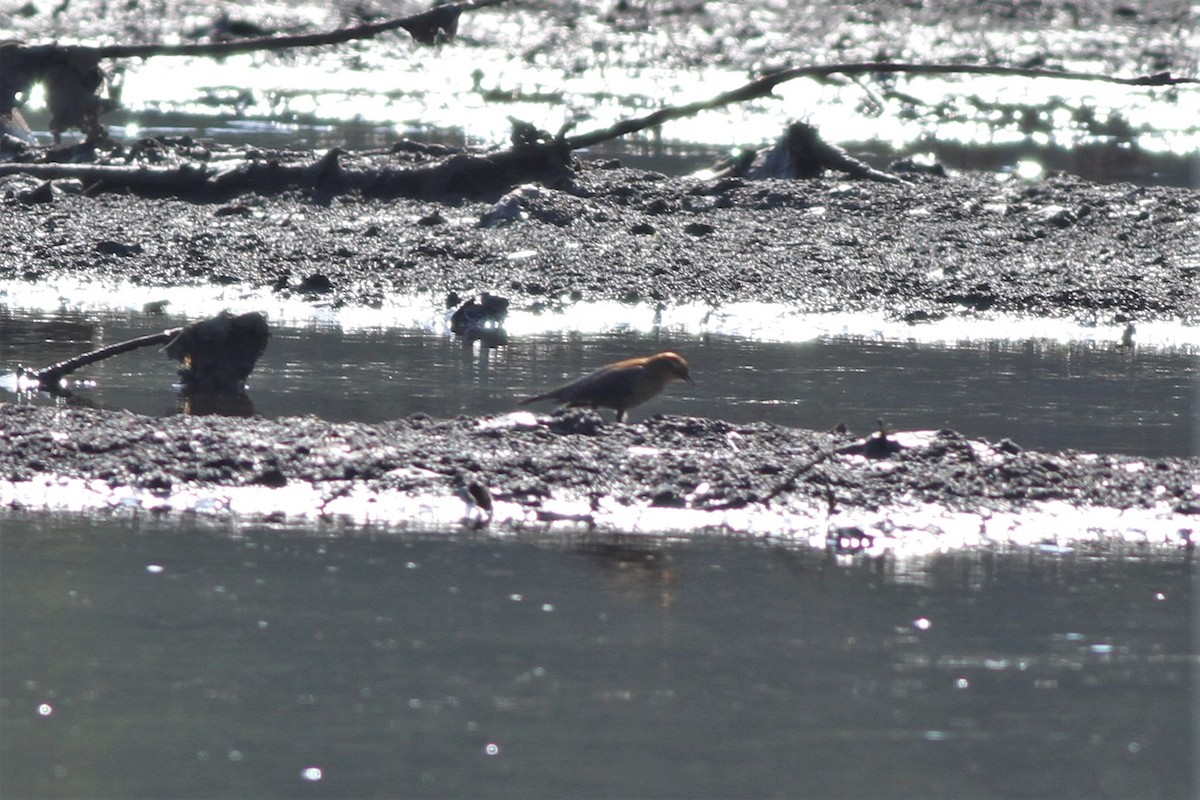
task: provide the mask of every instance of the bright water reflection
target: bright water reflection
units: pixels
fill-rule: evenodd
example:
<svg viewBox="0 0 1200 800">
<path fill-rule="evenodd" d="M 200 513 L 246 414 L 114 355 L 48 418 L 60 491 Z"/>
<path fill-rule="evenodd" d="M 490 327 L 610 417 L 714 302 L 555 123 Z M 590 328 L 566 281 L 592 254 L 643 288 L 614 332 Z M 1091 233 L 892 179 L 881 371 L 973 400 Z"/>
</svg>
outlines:
<svg viewBox="0 0 1200 800">
<path fill-rule="evenodd" d="M 334 530 L 303 531 L 143 517 L 68 518 L 0 512 L 2 667 L 0 671 L 0 794 L 6 797 L 369 797 L 1192 797 L 1191 562 L 1183 553 L 1010 550 L 946 554 L 917 559 L 830 559 L 820 552 L 713 538 L 685 541 L 638 538 L 495 539 L 449 534 L 405 537 Z"/>
<path fill-rule="evenodd" d="M 691 360 L 696 386 L 679 385 L 633 413 L 633 417 L 665 413 L 721 418 L 737 422 L 765 421 L 826 431 L 843 422 L 859 434 L 871 431 L 879 418 L 894 429 L 952 428 L 970 436 L 997 440 L 1008 437 L 1024 447 L 1051 450 L 1068 448 L 1159 457 L 1193 455 L 1195 448 L 1195 386 L 1199 369 L 1191 349 L 1122 348 L 1115 343 L 977 342 L 956 346 L 915 344 L 862 337 L 824 337 L 804 343 L 768 343 L 732 337 L 658 331 L 593 334 L 546 332 L 515 337 L 509 346 L 494 350 L 466 349 L 450 335 L 403 329 L 341 331 L 333 328 L 278 328 L 251 379 L 252 411 L 267 417 L 313 414 L 334 421 L 382 421 L 421 412 L 438 417 L 503 413 L 516 409 L 516 399 L 630 355 L 675 348 Z M 0 316 L 0 372 L 9 373 L 20 363 L 40 368 L 76 353 L 180 324 L 163 318 L 17 312 Z M 72 386 L 74 401 L 154 415 L 177 413 L 181 403 L 171 388 L 173 365 L 151 348 L 98 364 L 77 375 L 84 384 Z M 21 399 L 5 391 L 0 401 L 55 402 L 44 395 Z"/>
<path fill-rule="evenodd" d="M 585 46 L 566 30 L 550 36 L 551 42 L 528 49 L 545 31 L 516 33 L 529 9 L 479 13 L 468 23 L 482 38 L 473 46 L 450 46 L 431 52 L 385 37 L 335 49 L 300 50 L 284 56 L 238 55 L 220 59 L 153 58 L 124 64 L 121 103 L 126 113 L 112 116 L 126 136 L 206 132 L 228 142 L 290 147 L 324 137 L 326 146 L 353 146 L 365 128 L 384 133 L 384 147 L 399 137 L 438 132 L 438 138 L 495 146 L 508 142 L 513 117 L 555 132 L 569 122 L 580 123 L 574 133 L 596 130 L 665 105 L 707 99 L 748 82 L 743 69 L 712 58 L 688 58 L 689 65 L 662 62 L 660 47 L 677 37 L 669 50 L 692 52 L 714 31 L 607 31 L 607 46 L 590 38 Z M 1194 179 L 1199 93 L 1186 87 L 1164 89 L 1011 77 L 915 76 L 866 80 L 799 80 L 781 85 L 772 98 L 742 103 L 668 123 L 618 149 L 623 154 L 648 146 L 673 152 L 699 147 L 727 151 L 771 144 L 797 116 L 797 110 L 831 142 L 852 145 L 855 151 L 878 152 L 880 167 L 894 158 L 934 152 L 951 168 L 1012 170 L 1021 157 L 1097 179 L 1187 185 Z M 909 52 L 934 53 L 947 32 L 942 26 L 902 25 L 868 34 Z M 1061 29 L 1038 32 L 1050 52 L 1067 52 L 1095 32 Z M 36 89 L 26 106 L 32 126 L 48 140 L 43 93 Z M 1007 51 L 1033 45 L 995 30 L 987 47 Z M 782 51 L 749 61 L 782 66 L 796 57 L 787 35 Z M 1088 59 L 1060 66 L 1103 75 L 1111 66 Z M 262 139 L 252 128 L 281 125 L 283 135 Z M 309 19 L 316 26 L 333 27 L 337 21 Z M 827 53 L 826 62 L 846 60 Z M 804 56 L 822 62 L 819 52 Z"/>
</svg>

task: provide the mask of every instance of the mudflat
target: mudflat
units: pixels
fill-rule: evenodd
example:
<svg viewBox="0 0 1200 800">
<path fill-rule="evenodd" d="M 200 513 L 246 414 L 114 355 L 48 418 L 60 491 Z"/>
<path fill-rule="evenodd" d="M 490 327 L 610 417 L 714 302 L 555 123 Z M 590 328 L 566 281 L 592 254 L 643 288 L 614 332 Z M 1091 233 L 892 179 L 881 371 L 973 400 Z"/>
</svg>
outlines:
<svg viewBox="0 0 1200 800">
<path fill-rule="evenodd" d="M 109 191 L 101 184 L 12 173 L 0 180 L 0 281 L 42 282 L 65 276 L 172 286 L 240 285 L 342 306 L 379 304 L 391 296 L 425 294 L 448 306 L 484 290 L 508 298 L 514 308 L 569 308 L 590 299 L 659 304 L 764 301 L 812 312 L 857 311 L 912 323 L 979 314 L 1035 315 L 1099 324 L 1199 323 L 1200 193 L 1192 189 L 1096 183 L 1060 173 L 1029 181 L 998 174 L 901 172 L 897 183 L 855 180 L 832 173 L 810 180 L 673 177 L 582 154 L 569 156 L 551 178 L 447 190 L 371 192 L 315 180 L 307 186 L 198 195 L 161 186 L 152 191 Z M 1184 522 L 1200 511 L 1200 461 L 1034 453 L 1003 443 L 968 442 L 951 431 L 895 448 L 831 434 L 688 418 L 657 418 L 625 426 L 574 413 L 501 424 L 494 419 L 410 419 L 380 426 L 336 425 L 316 419 L 145 418 L 116 412 L 0 406 L 0 480 L 21 482 L 52 473 L 167 493 L 196 485 L 280 487 L 303 481 L 332 496 L 352 489 L 452 493 L 473 482 L 538 516 L 539 505 L 560 492 L 668 508 L 718 509 L 805 500 L 842 508 L 883 506 L 901 497 L 979 513 L 1019 509 L 1047 499 L 1120 509 L 1156 508 Z M 155 143 L 115 143 L 99 156 L 106 165 L 247 163 L 320 164 L 320 153 L 258 151 L 179 138 Z M 1113 50 L 1114 68 L 1189 67 L 1167 3 L 1117 20 L 1129 43 L 1149 25 L 1163 44 L 1157 63 L 1141 49 Z M 710 3 L 659 23 L 705 32 L 695 58 L 713 57 L 733 19 L 703 21 Z M 362 174 L 414 167 L 412 152 L 341 153 L 338 169 Z M 891 28 L 879 5 L 850 9 L 823 5 L 814 10 L 861 32 L 864 19 L 878 36 Z M 766 42 L 770 19 L 755 17 L 757 27 L 726 52 L 749 65 L 773 50 L 747 48 L 745 42 Z M 785 21 L 799 42 L 822 42 L 826 56 L 836 51 L 812 24 Z M 618 3 L 603 28 L 616 41 L 629 32 L 630 18 Z M 936 46 L 937 56 L 960 56 L 969 37 L 959 31 Z M 1044 25 L 1014 5 L 1007 34 Z M 871 39 L 843 39 L 852 56 Z M 1082 53 L 1091 39 L 1067 37 Z M 537 16 L 567 13 L 539 7 Z"/>
</svg>

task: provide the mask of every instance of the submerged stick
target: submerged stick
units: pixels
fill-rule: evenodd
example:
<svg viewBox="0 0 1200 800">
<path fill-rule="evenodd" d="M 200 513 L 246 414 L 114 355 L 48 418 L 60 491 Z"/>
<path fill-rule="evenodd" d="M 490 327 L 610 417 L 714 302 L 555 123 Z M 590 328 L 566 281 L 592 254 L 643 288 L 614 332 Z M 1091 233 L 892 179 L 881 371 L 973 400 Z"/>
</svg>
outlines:
<svg viewBox="0 0 1200 800">
<path fill-rule="evenodd" d="M 154 334 L 144 336 L 100 348 L 68 359 L 40 370 L 29 370 L 23 367 L 18 367 L 18 376 L 34 378 L 38 383 L 41 389 L 52 392 L 57 390 L 63 377 L 81 368 L 96 362 L 146 346 L 163 345 L 170 341 L 183 329 L 177 328 Z"/>
<path fill-rule="evenodd" d="M 63 377 L 87 365 L 143 347 L 161 345 L 167 356 L 180 362 L 179 375 L 185 390 L 216 394 L 232 394 L 244 391 L 244 382 L 265 349 L 270 335 L 265 316 L 257 311 L 235 316 L 226 311 L 216 317 L 107 346 L 63 361 L 40 370 L 18 367 L 17 376 L 33 378 L 44 391 L 58 392 Z"/>
</svg>

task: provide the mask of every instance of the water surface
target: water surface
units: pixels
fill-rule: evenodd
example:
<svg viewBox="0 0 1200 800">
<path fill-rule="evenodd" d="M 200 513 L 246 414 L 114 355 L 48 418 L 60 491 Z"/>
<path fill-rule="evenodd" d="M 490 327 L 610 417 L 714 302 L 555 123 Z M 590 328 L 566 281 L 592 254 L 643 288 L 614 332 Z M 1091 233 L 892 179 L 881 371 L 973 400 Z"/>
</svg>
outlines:
<svg viewBox="0 0 1200 800">
<path fill-rule="evenodd" d="M 1013 440 L 1024 447 L 1045 450 L 1073 449 L 1159 457 L 1195 454 L 1197 361 L 1191 348 L 1122 347 L 1117 341 L 1059 342 L 1036 340 L 921 343 L 855 335 L 821 336 L 806 342 L 778 343 L 667 328 L 596 333 L 545 331 L 512 337 L 508 346 L 490 350 L 466 346 L 446 332 L 404 328 L 345 330 L 330 326 L 274 327 L 270 345 L 251 377 L 250 403 L 234 410 L 271 417 L 311 414 L 333 421 L 377 422 L 423 412 L 439 418 L 515 411 L 517 400 L 631 355 L 676 349 L 690 360 L 697 385 L 676 385 L 632 415 L 678 414 L 829 430 L 842 422 L 861 435 L 873 431 L 880 419 L 891 429 L 953 429 L 972 437 Z M 0 372 L 10 372 L 20 363 L 40 368 L 95 347 L 159 331 L 187 321 L 134 315 L 32 312 L 15 309 L 0 313 Z M 70 401 L 155 415 L 178 413 L 184 405 L 173 388 L 174 365 L 153 347 L 94 365 L 76 374 Z M 65 403 L 45 395 L 18 396 L 0 389 L 0 401 Z"/>
<path fill-rule="evenodd" d="M 1194 742 L 1191 560 L 1182 553 L 1120 548 L 976 551 L 906 559 L 829 557 L 824 552 L 729 539 L 497 538 L 456 534 L 398 536 L 382 530 L 294 529 L 130 515 L 68 518 L 0 512 L 2 659 L 0 675 L 0 794 L 6 797 L 397 797 L 1192 797 Z"/>
</svg>

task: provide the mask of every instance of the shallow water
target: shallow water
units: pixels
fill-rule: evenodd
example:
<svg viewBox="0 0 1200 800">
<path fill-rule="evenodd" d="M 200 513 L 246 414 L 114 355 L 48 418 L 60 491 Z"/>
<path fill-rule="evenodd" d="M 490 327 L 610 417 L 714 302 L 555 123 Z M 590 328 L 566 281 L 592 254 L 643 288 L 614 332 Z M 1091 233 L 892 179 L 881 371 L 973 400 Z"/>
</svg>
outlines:
<svg viewBox="0 0 1200 800">
<path fill-rule="evenodd" d="M 806 342 L 776 343 L 668 329 L 595 333 L 542 331 L 513 337 L 508 346 L 490 350 L 466 346 L 447 333 L 405 328 L 345 330 L 321 326 L 278 327 L 251 380 L 250 402 L 231 411 L 274 417 L 313 414 L 329 420 L 377 422 L 423 412 L 439 418 L 515 411 L 517 400 L 621 358 L 674 348 L 692 363 L 696 386 L 678 384 L 631 415 L 680 414 L 829 430 L 842 423 L 861 435 L 873 431 L 880 419 L 892 430 L 953 428 L 966 435 L 997 441 L 1007 437 L 1024 447 L 1045 450 L 1071 449 L 1160 457 L 1196 454 L 1196 386 L 1200 368 L 1191 348 L 1121 347 L 1115 342 L 980 341 L 926 344 L 865 336 L 821 336 Z M 159 317 L 10 311 L 0 314 L 0 372 L 11 373 L 19 363 L 38 368 L 99 346 L 163 330 L 186 321 Z M 88 367 L 70 383 L 71 401 L 156 415 L 179 413 L 182 401 L 173 387 L 174 365 L 152 347 Z M 0 402 L 62 403 L 46 395 L 18 395 L 0 388 Z"/>
<path fill-rule="evenodd" d="M 975 20 L 959 31 L 906 9 L 866 27 L 839 19 L 839 11 L 768 3 L 769 9 L 715 9 L 713 27 L 686 11 L 649 24 L 634 7 L 626 16 L 586 5 L 558 15 L 512 4 L 467 15 L 459 43 L 439 48 L 417 48 L 402 34 L 331 47 L 211 58 L 156 57 L 118 62 L 121 110 L 106 116 L 118 137 L 189 135 L 267 147 L 387 147 L 399 137 L 431 137 L 447 143 L 505 146 L 515 117 L 552 132 L 573 124 L 572 134 L 595 131 L 664 106 L 709 99 L 775 69 L 794 64 L 859 61 L 908 51 L 923 61 L 977 61 L 981 47 L 1003 63 L 1019 63 L 1037 51 L 1048 56 L 1047 68 L 1107 74 L 1156 72 L 1136 57 L 1154 51 L 1116 19 L 1097 30 L 1068 25 L 1039 25 L 1036 31 L 989 29 L 982 45 Z M 998 170 L 1032 176 L 1061 169 L 1096 180 L 1186 186 L 1197 181 L 1200 93 L 1193 87 L 1132 87 L 1042 78 L 925 75 L 794 81 L 779 86 L 772 96 L 669 122 L 600 148 L 590 155 L 616 155 L 632 164 L 676 173 L 704 167 L 740 148 L 757 148 L 774 142 L 798 117 L 877 167 L 902 157 L 935 158 L 951 169 Z M 0 33 L 12 38 L 105 41 L 127 37 L 174 42 L 210 25 L 210 8 L 117 9 L 101 3 L 98 25 L 84 6 L 40 19 L 0 18 Z M 350 22 L 362 6 L 332 3 L 271 10 L 246 7 L 240 13 L 269 24 L 331 29 Z M 807 29 L 824 12 L 827 30 L 852 29 L 798 52 L 789 28 Z M 50 142 L 44 92 L 38 87 L 22 108 L 40 141 Z M 1195 30 L 1165 22 L 1162 34 L 1184 53 L 1194 52 Z M 1187 75 L 1186 61 L 1172 71 Z"/>
<path fill-rule="evenodd" d="M 1191 559 L 1180 551 L 1032 549 L 961 552 L 917 558 L 829 558 L 823 551 L 717 538 L 679 540 L 564 537 L 505 539 L 448 534 L 399 536 L 329 527 L 305 530 L 140 515 L 59 517 L 0 512 L 2 670 L 0 674 L 0 794 L 6 797 L 420 796 L 425 797 L 1192 797 L 1194 743 Z"/>
</svg>

